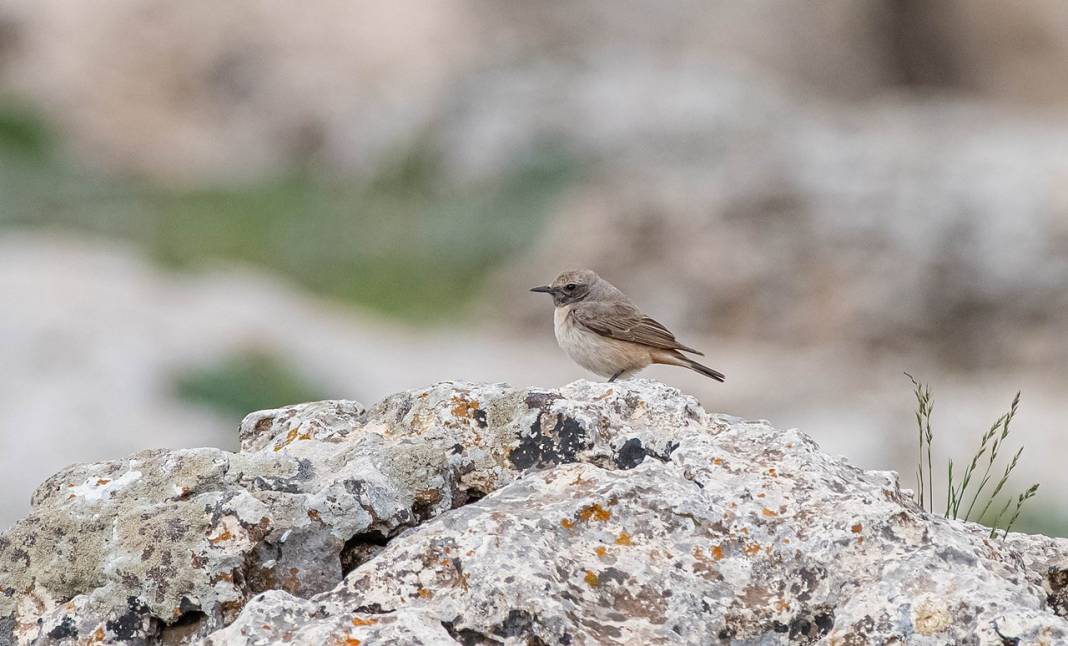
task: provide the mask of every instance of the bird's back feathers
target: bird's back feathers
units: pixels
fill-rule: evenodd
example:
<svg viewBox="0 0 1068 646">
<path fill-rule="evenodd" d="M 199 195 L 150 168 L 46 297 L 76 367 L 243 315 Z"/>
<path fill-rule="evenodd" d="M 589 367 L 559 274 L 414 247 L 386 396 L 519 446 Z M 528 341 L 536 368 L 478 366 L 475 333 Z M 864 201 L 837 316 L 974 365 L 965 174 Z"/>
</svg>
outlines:
<svg viewBox="0 0 1068 646">
<path fill-rule="evenodd" d="M 698 355 L 702 353 L 679 342 L 671 331 L 655 320 L 645 315 L 634 305 L 624 300 L 618 301 L 586 301 L 575 304 L 571 309 L 571 314 L 577 323 L 598 334 L 619 340 L 627 341 L 665 350 L 680 350 Z"/>
</svg>

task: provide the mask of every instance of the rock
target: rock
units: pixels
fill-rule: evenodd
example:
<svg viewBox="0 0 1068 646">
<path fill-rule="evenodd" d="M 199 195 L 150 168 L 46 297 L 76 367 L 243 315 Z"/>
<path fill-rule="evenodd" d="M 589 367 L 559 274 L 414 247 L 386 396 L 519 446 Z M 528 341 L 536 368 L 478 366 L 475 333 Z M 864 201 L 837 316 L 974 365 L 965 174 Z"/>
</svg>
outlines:
<svg viewBox="0 0 1068 646">
<path fill-rule="evenodd" d="M 28 513 L 33 487 L 73 462 L 100 461 L 154 447 L 188 448 L 210 446 L 235 451 L 239 445 L 232 417 L 180 396 L 176 381 L 260 350 L 277 358 L 301 382 L 372 402 L 415 384 L 433 383 L 454 374 L 531 383 L 565 383 L 579 375 L 561 355 L 545 352 L 538 339 L 520 339 L 475 328 L 430 332 L 312 298 L 296 286 L 278 284 L 276 274 L 228 264 L 181 274 L 157 265 L 141 251 L 126 244 L 60 234 L 6 229 L 0 232 L 0 301 L 22 304 L 0 319 L 0 407 L 6 429 L 32 429 L 0 450 L 0 472 L 5 473 L 5 486 L 0 489 L 0 532 Z"/>
<path fill-rule="evenodd" d="M 9 594 L 0 598 L 0 616 L 13 616 L 18 639 L 86 639 L 100 632 L 118 639 L 150 638 L 177 626 L 196 624 L 200 633 L 231 622 L 250 596 L 277 588 L 305 597 L 332 589 L 347 571 L 375 553 L 398 532 L 482 496 L 515 478 L 524 469 L 583 459 L 614 465 L 616 450 L 633 437 L 651 452 L 667 456 L 674 437 L 702 428 L 706 417 L 695 402 L 659 385 L 643 394 L 618 391 L 614 401 L 593 401 L 589 384 L 580 383 L 562 391 L 518 391 L 507 387 L 442 384 L 428 390 L 395 395 L 369 410 L 351 401 L 322 402 L 251 414 L 241 426 L 242 453 L 205 449 L 143 452 L 121 461 L 70 467 L 49 479 L 34 492 L 31 514 L 0 538 L 0 578 Z M 630 435 L 597 439 L 594 434 L 601 425 L 628 429 Z M 628 462 L 637 461 L 633 441 L 626 452 Z"/>
<path fill-rule="evenodd" d="M 264 177 L 311 164 L 337 172 L 373 176 L 401 151 L 425 145 L 425 132 L 444 129 L 452 143 L 475 155 L 485 146 L 526 154 L 514 139 L 579 134 L 584 152 L 598 152 L 597 134 L 627 148 L 653 147 L 689 151 L 685 140 L 709 135 L 706 123 L 724 90 L 699 72 L 720 68 L 740 70 L 748 84 L 789 86 L 830 101 L 894 103 L 886 89 L 909 85 L 930 85 L 1009 104 L 1065 103 L 1068 91 L 1062 72 L 1067 41 L 1064 3 L 1048 0 L 1021 6 L 999 2 L 883 3 L 868 0 L 794 4 L 762 0 L 747 3 L 687 0 L 651 11 L 649 3 L 572 2 L 506 5 L 478 0 L 367 2 L 326 1 L 307 8 L 235 0 L 222 7 L 210 2 L 116 1 L 100 7 L 73 7 L 61 0 L 9 0 L 0 9 L 0 82 L 5 92 L 39 104 L 90 161 L 123 172 L 172 181 L 214 181 Z M 698 173 L 719 156 L 714 153 L 692 161 Z M 659 122 L 661 138 L 649 136 L 645 124 Z M 656 149 L 642 163 L 656 166 L 662 153 Z M 463 123 L 481 122 L 474 131 Z"/>
<path fill-rule="evenodd" d="M 0 538 L 0 628 L 16 643 L 73 643 L 86 640 L 173 643 L 205 637 L 208 644 L 323 643 L 811 643 L 824 638 L 833 643 L 1054 643 L 1068 638 L 1064 593 L 1068 540 L 1015 534 L 991 541 L 982 527 L 929 516 L 917 507 L 892 472 L 866 472 L 823 453 L 801 432 L 707 413 L 690 397 L 654 381 L 637 380 L 612 384 L 580 381 L 552 390 L 452 382 L 395 395 L 370 408 L 348 401 L 317 402 L 250 414 L 242 424 L 239 454 L 209 449 L 143 452 L 121 461 L 71 467 L 48 480 L 34 493 L 32 513 Z"/>
<path fill-rule="evenodd" d="M 0 24 L 13 36 L 0 51 L 0 83 L 6 91 L 32 100 L 68 134 L 75 150 L 102 166 L 174 183 L 230 181 L 267 177 L 308 163 L 369 174 L 399 148 L 407 148 L 438 111 L 440 102 L 470 58 L 472 44 L 478 41 L 463 1 L 447 0 L 430 6 L 411 0 L 387 3 L 328 0 L 311 9 L 238 0 L 223 6 L 120 0 L 94 13 L 51 0 L 39 2 L 16 0 L 0 8 Z"/>
</svg>

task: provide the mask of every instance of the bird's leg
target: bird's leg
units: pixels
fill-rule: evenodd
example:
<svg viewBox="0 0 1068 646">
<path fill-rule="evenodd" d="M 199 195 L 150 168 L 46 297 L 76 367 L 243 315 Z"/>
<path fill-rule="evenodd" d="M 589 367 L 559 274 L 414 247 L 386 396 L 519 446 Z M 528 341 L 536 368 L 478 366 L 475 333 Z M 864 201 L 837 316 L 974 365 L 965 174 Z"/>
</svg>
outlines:
<svg viewBox="0 0 1068 646">
<path fill-rule="evenodd" d="M 608 379 L 609 383 L 613 382 L 619 377 L 623 374 L 624 370 L 619 370 L 621 371 L 618 371 Z"/>
</svg>

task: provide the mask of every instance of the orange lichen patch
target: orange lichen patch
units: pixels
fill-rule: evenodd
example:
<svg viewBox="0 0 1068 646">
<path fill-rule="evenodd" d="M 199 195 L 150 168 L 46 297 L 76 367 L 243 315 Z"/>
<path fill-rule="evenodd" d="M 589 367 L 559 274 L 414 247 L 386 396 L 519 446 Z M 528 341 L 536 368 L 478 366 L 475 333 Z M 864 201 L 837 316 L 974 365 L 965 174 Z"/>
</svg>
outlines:
<svg viewBox="0 0 1068 646">
<path fill-rule="evenodd" d="M 852 524 L 851 531 L 856 534 L 860 534 L 862 532 L 863 528 L 863 527 L 861 523 L 857 523 L 853 525 Z"/>
<path fill-rule="evenodd" d="M 765 506 L 762 510 L 762 514 L 766 517 L 775 517 L 779 514 L 773 510 Z"/>
<path fill-rule="evenodd" d="M 361 646 L 361 640 L 356 638 L 348 637 L 343 642 L 345 646 Z"/>
<path fill-rule="evenodd" d="M 579 514 L 580 518 L 584 521 L 588 521 L 592 518 L 599 521 L 604 522 L 608 520 L 611 516 L 610 512 L 602 507 L 600 504 L 595 503 L 582 509 Z"/>
<path fill-rule="evenodd" d="M 710 552 L 715 560 L 721 560 L 724 555 L 722 547 L 723 546 L 718 545 L 711 547 Z"/>
<path fill-rule="evenodd" d="M 605 547 L 603 546 L 597 546 L 599 547 L 595 548 L 595 553 L 596 553 L 598 557 L 603 558 L 606 556 L 607 551 Z"/>
<path fill-rule="evenodd" d="M 107 484 L 111 481 L 108 479 L 98 479 L 96 483 L 98 486 L 102 486 Z"/>
<path fill-rule="evenodd" d="M 584 580 L 586 584 L 593 588 L 599 587 L 599 578 L 596 573 L 591 570 L 587 570 L 584 577 Z"/>
<path fill-rule="evenodd" d="M 288 445 L 297 440 L 311 440 L 312 438 L 311 434 L 308 431 L 301 433 L 298 427 L 289 430 L 284 440 L 276 443 L 273 449 L 275 452 L 279 452 L 283 448 Z"/>
<path fill-rule="evenodd" d="M 103 626 L 98 626 L 97 628 L 91 636 L 89 643 L 102 642 L 105 638 L 105 632 Z"/>
<path fill-rule="evenodd" d="M 776 603 L 776 607 L 777 611 L 782 612 L 789 610 L 790 606 L 785 600 L 780 598 Z"/>
<path fill-rule="evenodd" d="M 314 509 L 309 509 L 307 512 L 308 517 L 313 520 L 320 520 L 320 512 Z"/>
<path fill-rule="evenodd" d="M 377 624 L 379 620 L 371 618 L 365 619 L 357 617 L 357 618 L 352 619 L 352 626 L 365 626 Z"/>
<path fill-rule="evenodd" d="M 714 465 L 718 465 L 717 466 L 722 464 L 722 460 L 719 458 L 714 458 L 712 462 Z"/>
<path fill-rule="evenodd" d="M 233 534 L 225 527 L 222 532 L 217 536 L 208 540 L 211 544 L 216 544 L 233 538 Z"/>
<path fill-rule="evenodd" d="M 755 543 L 747 545 L 744 549 L 745 554 L 750 555 L 748 556 L 753 556 L 760 552 L 761 546 Z"/>
<path fill-rule="evenodd" d="M 770 467 L 767 471 L 768 475 L 772 477 L 776 477 L 778 475 L 777 472 L 776 468 L 772 467 Z"/>
<path fill-rule="evenodd" d="M 427 599 L 432 598 L 433 594 L 431 590 L 426 588 L 419 588 L 418 592 L 418 596 L 423 599 Z"/>
<path fill-rule="evenodd" d="M 633 544 L 630 536 L 627 532 L 623 531 L 619 535 L 614 542 L 618 545 L 629 546 Z"/>
<path fill-rule="evenodd" d="M 566 529 L 572 529 L 574 522 L 569 518 L 564 518 L 560 521 L 560 525 Z"/>
<path fill-rule="evenodd" d="M 479 402 L 476 400 L 468 400 L 459 396 L 454 396 L 451 401 L 453 405 L 451 412 L 453 416 L 467 418 L 472 417 L 479 408 Z"/>
</svg>

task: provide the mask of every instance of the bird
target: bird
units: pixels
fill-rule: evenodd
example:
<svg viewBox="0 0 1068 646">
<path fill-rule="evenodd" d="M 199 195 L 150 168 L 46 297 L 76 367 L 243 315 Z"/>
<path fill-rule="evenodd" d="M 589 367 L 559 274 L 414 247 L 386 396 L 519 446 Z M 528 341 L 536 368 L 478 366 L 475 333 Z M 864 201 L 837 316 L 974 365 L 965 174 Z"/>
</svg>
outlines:
<svg viewBox="0 0 1068 646">
<path fill-rule="evenodd" d="M 529 291 L 551 294 L 554 305 L 554 329 L 558 344 L 575 363 L 611 382 L 631 376 L 651 364 L 663 364 L 685 367 L 720 382 L 725 382 L 725 375 L 684 355 L 688 353 L 703 356 L 702 352 L 679 342 L 673 333 L 660 323 L 646 315 L 619 290 L 591 269 L 565 271 L 549 284 L 533 288 Z"/>
</svg>

